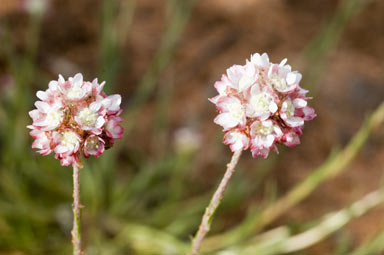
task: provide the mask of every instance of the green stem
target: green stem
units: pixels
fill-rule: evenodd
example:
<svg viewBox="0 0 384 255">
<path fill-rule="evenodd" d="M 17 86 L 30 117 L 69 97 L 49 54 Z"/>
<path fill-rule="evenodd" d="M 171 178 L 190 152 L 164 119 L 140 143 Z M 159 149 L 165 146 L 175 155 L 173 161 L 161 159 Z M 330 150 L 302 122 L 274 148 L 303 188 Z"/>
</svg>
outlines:
<svg viewBox="0 0 384 255">
<path fill-rule="evenodd" d="M 239 151 L 235 151 L 232 157 L 231 162 L 227 165 L 227 169 L 223 178 L 220 183 L 204 213 L 198 232 L 193 240 L 192 247 L 192 255 L 198 255 L 199 250 L 201 246 L 205 236 L 210 230 L 211 223 L 214 215 L 223 197 L 223 194 L 233 173 L 241 155 L 242 150 L 237 150 Z"/>
<path fill-rule="evenodd" d="M 81 214 L 80 193 L 80 183 L 79 172 L 80 168 L 78 164 L 73 165 L 73 212 L 74 216 L 73 223 L 73 228 L 71 234 L 72 234 L 73 252 L 74 255 L 80 255 L 82 254 L 81 245 Z"/>
</svg>

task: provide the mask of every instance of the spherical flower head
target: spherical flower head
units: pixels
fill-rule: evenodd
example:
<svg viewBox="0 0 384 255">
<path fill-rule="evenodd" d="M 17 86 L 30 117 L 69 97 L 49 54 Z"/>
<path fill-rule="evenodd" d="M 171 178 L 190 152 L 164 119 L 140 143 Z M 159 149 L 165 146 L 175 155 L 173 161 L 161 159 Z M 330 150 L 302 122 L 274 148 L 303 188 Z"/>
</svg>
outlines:
<svg viewBox="0 0 384 255">
<path fill-rule="evenodd" d="M 123 112 L 120 108 L 121 100 L 121 95 L 115 95 L 107 96 L 103 91 L 104 82 L 99 84 L 96 78 L 93 82 L 83 81 L 83 77 L 80 73 L 66 80 L 60 75 L 58 80 L 50 82 L 47 90 L 37 92 L 37 97 L 41 100 L 35 103 L 36 109 L 28 112 L 33 121 L 32 125 L 27 126 L 31 129 L 30 135 L 35 139 L 32 145 L 41 155 L 47 155 L 54 151 L 55 158 L 59 159 L 63 166 L 79 164 L 81 155 L 87 158 L 91 156 L 97 157 L 114 144 L 114 140 L 122 137 L 124 129 L 121 125 L 122 119 L 119 115 Z"/>
<path fill-rule="evenodd" d="M 299 72 L 291 70 L 291 66 L 286 65 L 287 59 L 282 60 L 279 64 L 271 63 L 266 53 L 261 55 L 256 53 L 243 65 L 235 65 L 229 68 L 219 81 L 215 85 L 218 95 L 208 100 L 215 104 L 219 113 L 213 122 L 222 126 L 225 133 L 224 138 L 224 143 L 229 145 L 232 151 L 251 149 L 253 157 L 260 156 L 266 158 L 271 150 L 278 152 L 276 145 L 283 144 L 290 147 L 299 144 L 305 121 L 312 120 L 316 115 L 314 109 L 308 105 L 307 100 L 312 99 L 306 96 L 307 90 L 302 89 L 299 84 L 302 77 Z"/>
</svg>

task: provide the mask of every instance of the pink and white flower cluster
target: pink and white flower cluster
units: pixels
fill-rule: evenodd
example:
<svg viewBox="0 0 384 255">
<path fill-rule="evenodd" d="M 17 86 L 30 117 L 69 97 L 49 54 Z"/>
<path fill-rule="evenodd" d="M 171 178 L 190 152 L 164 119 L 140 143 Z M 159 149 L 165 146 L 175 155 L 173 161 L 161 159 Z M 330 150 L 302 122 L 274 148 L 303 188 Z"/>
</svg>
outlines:
<svg viewBox="0 0 384 255">
<path fill-rule="evenodd" d="M 99 84 L 97 78 L 93 82 L 83 81 L 83 77 L 80 73 L 70 78 L 66 81 L 60 74 L 58 80 L 50 81 L 49 88 L 45 91 L 38 91 L 36 95 L 42 101 L 37 101 L 35 105 L 37 109 L 30 111 L 29 114 L 33 120 L 33 124 L 28 126 L 31 130 L 30 135 L 35 139 L 32 145 L 41 155 L 47 155 L 54 151 L 56 158 L 60 160 L 62 166 L 74 165 L 80 162 L 79 158 L 81 153 L 86 157 L 93 156 L 97 157 L 114 144 L 114 140 L 122 138 L 124 129 L 120 124 L 123 120 L 119 116 L 122 111 L 120 108 L 121 100 L 121 96 L 117 94 L 108 96 L 103 92 L 104 82 Z"/>
<path fill-rule="evenodd" d="M 223 127 L 225 133 L 224 143 L 229 145 L 232 151 L 251 149 L 253 157 L 261 156 L 266 158 L 271 149 L 278 152 L 276 144 L 284 144 L 291 147 L 300 143 L 299 137 L 303 131 L 305 121 L 312 120 L 316 115 L 313 108 L 307 105 L 307 100 L 312 98 L 306 97 L 307 90 L 300 87 L 299 83 L 302 77 L 299 72 L 291 70 L 291 66 L 286 64 L 287 59 L 282 60 L 280 64 L 271 63 L 266 53 L 261 55 L 256 53 L 243 65 L 235 65 L 229 68 L 219 81 L 214 85 L 219 94 L 209 100 L 216 105 L 219 113 L 213 122 Z"/>
</svg>

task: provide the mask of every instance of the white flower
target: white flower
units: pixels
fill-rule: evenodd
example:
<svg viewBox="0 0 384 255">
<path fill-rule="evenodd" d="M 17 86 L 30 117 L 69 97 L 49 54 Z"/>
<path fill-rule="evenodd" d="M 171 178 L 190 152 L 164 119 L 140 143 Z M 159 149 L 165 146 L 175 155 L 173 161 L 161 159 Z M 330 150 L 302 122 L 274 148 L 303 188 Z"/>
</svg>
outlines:
<svg viewBox="0 0 384 255">
<path fill-rule="evenodd" d="M 74 77 L 70 77 L 67 82 L 62 83 L 59 79 L 59 83 L 61 91 L 66 97 L 69 100 L 78 101 L 84 99 L 85 97 L 89 95 L 92 89 L 92 84 L 88 82 L 83 82 L 83 78 L 82 74 L 78 73 Z"/>
<path fill-rule="evenodd" d="M 278 108 L 276 102 L 275 104 L 274 98 L 272 94 L 266 90 L 261 91 L 258 86 L 259 85 L 255 85 L 251 88 L 250 97 L 246 105 L 246 112 L 247 116 L 253 118 L 258 117 L 262 120 L 263 120 L 267 119 L 270 115 L 276 112 Z"/>
<path fill-rule="evenodd" d="M 296 109 L 306 107 L 307 103 L 304 99 L 298 98 L 294 99 L 293 101 L 289 98 L 283 102 L 281 107 L 280 114 L 281 117 L 289 127 L 295 127 L 302 126 L 304 123 L 304 119 L 296 115 Z"/>
<path fill-rule="evenodd" d="M 102 104 L 105 109 L 110 113 L 116 112 L 120 110 L 121 98 L 121 96 L 117 94 L 109 96 L 102 100 Z"/>
<path fill-rule="evenodd" d="M 80 126 L 83 130 L 90 130 L 95 134 L 97 135 L 101 133 L 101 127 L 105 124 L 105 120 L 103 116 L 99 114 L 99 110 L 100 110 L 102 104 L 101 103 L 96 101 L 90 104 L 89 107 L 84 107 L 86 108 L 81 109 L 75 117 L 75 120 Z"/>
<path fill-rule="evenodd" d="M 221 113 L 215 118 L 214 122 L 219 125 L 220 125 L 225 129 L 223 130 L 227 130 L 234 127 L 238 125 L 245 125 L 246 119 L 243 103 L 242 105 L 241 100 L 235 97 L 221 97 L 217 104 L 218 108 Z"/>
<path fill-rule="evenodd" d="M 76 132 L 69 130 L 67 130 L 61 133 L 56 139 L 58 139 L 58 145 L 54 148 L 55 153 L 60 154 L 72 154 L 78 151 L 80 144 L 81 138 Z"/>
<path fill-rule="evenodd" d="M 234 129 L 226 133 L 223 140 L 224 144 L 226 144 L 230 146 L 231 151 L 236 152 L 234 151 L 241 150 L 245 150 L 249 147 L 250 141 L 249 137 L 243 132 L 239 130 Z"/>
<path fill-rule="evenodd" d="M 254 53 L 256 54 L 251 55 L 251 62 L 260 67 L 269 67 L 270 64 L 268 54 L 264 53 L 261 55 L 258 53 Z"/>
<path fill-rule="evenodd" d="M 64 114 L 61 109 L 62 106 L 58 103 L 52 105 L 42 101 L 36 101 L 35 105 L 37 109 L 30 112 L 30 115 L 34 121 L 34 125 L 40 127 L 41 130 L 46 131 L 52 130 L 56 128 L 62 123 L 64 116 Z"/>
</svg>

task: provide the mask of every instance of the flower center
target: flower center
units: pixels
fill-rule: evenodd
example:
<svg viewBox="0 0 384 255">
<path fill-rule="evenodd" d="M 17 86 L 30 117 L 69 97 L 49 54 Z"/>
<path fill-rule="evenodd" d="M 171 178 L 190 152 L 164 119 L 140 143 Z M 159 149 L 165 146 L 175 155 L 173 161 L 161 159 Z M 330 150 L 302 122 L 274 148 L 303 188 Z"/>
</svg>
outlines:
<svg viewBox="0 0 384 255">
<path fill-rule="evenodd" d="M 61 144 L 66 147 L 69 148 L 74 148 L 77 144 L 79 141 L 78 135 L 75 132 L 71 131 L 65 131 L 62 135 L 62 137 Z"/>
<path fill-rule="evenodd" d="M 95 137 L 91 137 L 87 139 L 86 148 L 89 151 L 94 151 L 98 149 L 99 147 L 99 142 L 98 137 L 94 136 Z"/>
<path fill-rule="evenodd" d="M 46 120 L 49 124 L 55 126 L 59 126 L 63 118 L 63 113 L 60 111 L 52 110 L 47 113 Z"/>
<path fill-rule="evenodd" d="M 95 126 L 98 117 L 97 113 L 88 108 L 85 108 L 79 112 L 78 117 L 81 123 L 82 124 L 86 126 L 91 127 Z"/>
<path fill-rule="evenodd" d="M 287 88 L 287 83 L 285 79 L 277 75 L 272 75 L 272 78 L 271 76 L 270 81 L 273 87 L 277 89 L 284 90 Z"/>
<path fill-rule="evenodd" d="M 264 92 L 251 97 L 250 104 L 251 104 L 253 109 L 257 112 L 263 112 L 268 111 L 270 102 L 272 100 L 271 96 Z"/>
<path fill-rule="evenodd" d="M 244 116 L 244 112 L 243 108 L 241 104 L 231 104 L 227 106 L 230 113 L 231 117 L 239 121 L 241 121 Z"/>
<path fill-rule="evenodd" d="M 80 99 L 83 95 L 83 89 L 79 87 L 74 87 L 70 88 L 67 92 L 66 95 L 68 99 Z"/>
<path fill-rule="evenodd" d="M 273 125 L 266 126 L 264 125 L 261 122 L 255 127 L 257 134 L 264 136 L 266 136 L 272 133 L 273 131 Z"/>
</svg>

